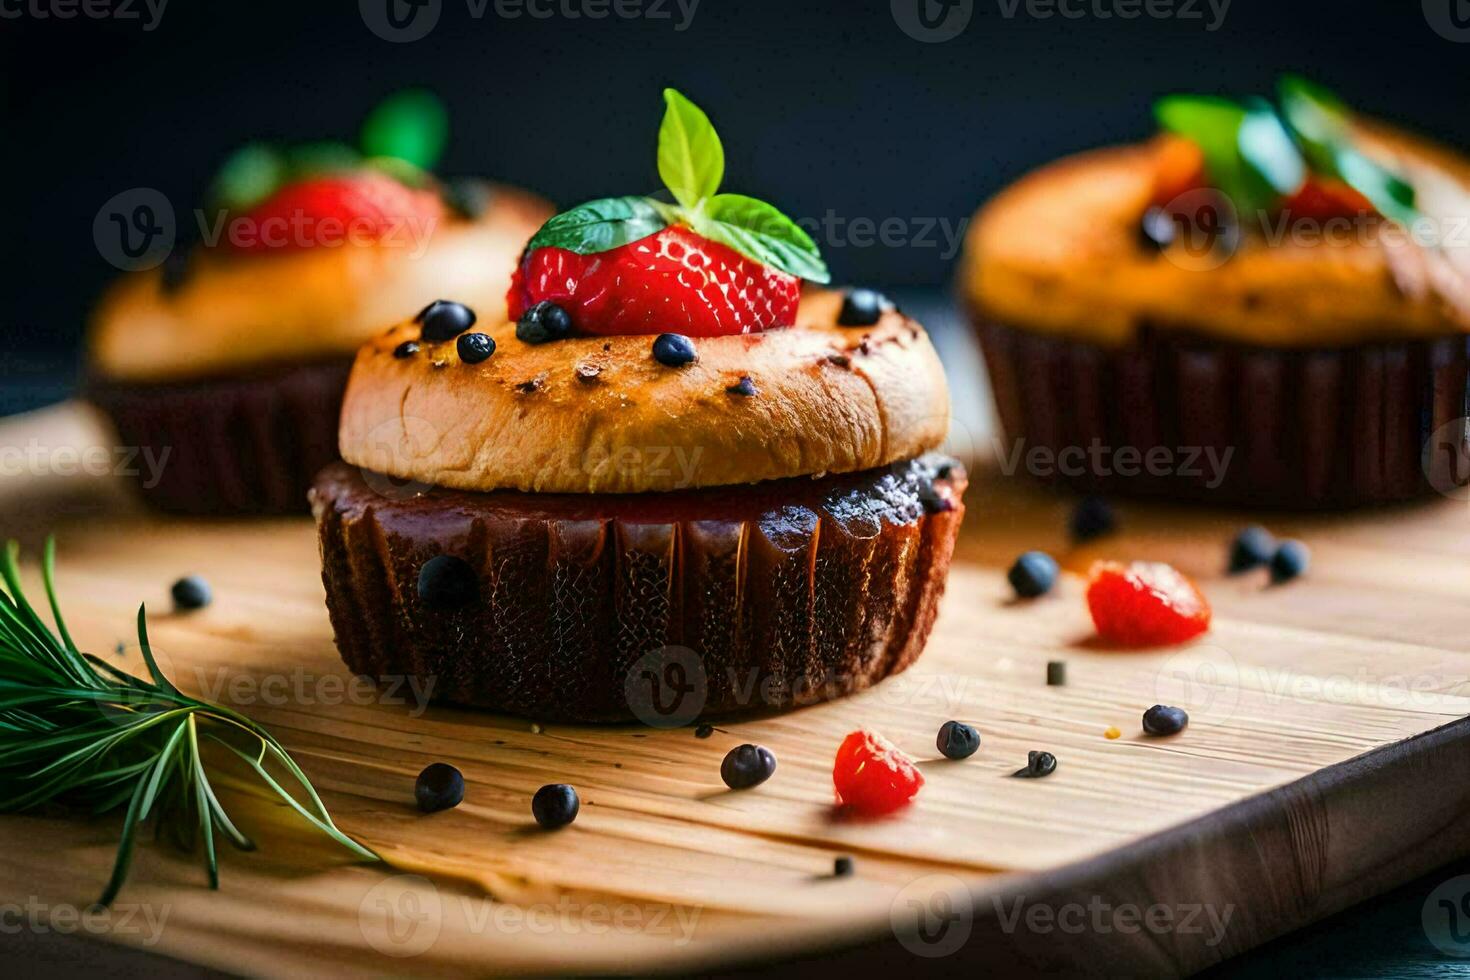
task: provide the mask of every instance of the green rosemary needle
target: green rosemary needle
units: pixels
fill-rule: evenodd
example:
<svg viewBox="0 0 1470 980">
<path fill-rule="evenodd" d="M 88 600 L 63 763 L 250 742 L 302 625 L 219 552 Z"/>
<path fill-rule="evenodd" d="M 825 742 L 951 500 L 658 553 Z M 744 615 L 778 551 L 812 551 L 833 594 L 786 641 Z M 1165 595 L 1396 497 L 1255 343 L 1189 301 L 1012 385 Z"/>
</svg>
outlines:
<svg viewBox="0 0 1470 980">
<path fill-rule="evenodd" d="M 233 823 L 213 791 L 203 751 L 205 743 L 239 757 L 271 791 L 314 826 L 360 858 L 376 861 L 377 855 L 338 830 L 303 771 L 268 732 L 236 711 L 184 695 L 164 676 L 150 647 L 143 606 L 137 614 L 138 641 L 151 681 L 134 677 L 75 647 L 62 616 L 54 586 L 55 540 L 47 539 L 42 566 L 43 582 L 57 632 L 53 633 L 25 598 L 17 568 L 18 545 L 11 540 L 0 557 L 4 586 L 0 591 L 0 812 L 21 812 L 50 804 L 96 815 L 127 808 L 114 869 L 98 904 L 109 906 L 128 877 L 139 827 L 151 818 L 156 832 L 191 850 L 201 840 L 210 888 L 218 888 L 216 831 L 242 851 L 255 846 Z M 286 775 L 282 782 L 270 773 L 271 762 Z M 295 782 L 304 802 L 281 784 Z"/>
</svg>

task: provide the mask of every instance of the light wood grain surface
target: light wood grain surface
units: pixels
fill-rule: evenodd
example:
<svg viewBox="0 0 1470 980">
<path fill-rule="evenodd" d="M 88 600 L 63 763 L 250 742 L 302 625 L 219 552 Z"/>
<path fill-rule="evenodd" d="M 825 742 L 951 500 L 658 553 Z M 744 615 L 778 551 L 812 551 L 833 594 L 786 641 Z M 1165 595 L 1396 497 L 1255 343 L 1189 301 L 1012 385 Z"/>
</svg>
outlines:
<svg viewBox="0 0 1470 980">
<path fill-rule="evenodd" d="M 1076 550 L 1065 546 L 1066 501 L 981 464 L 967 498 L 968 519 L 933 640 L 917 667 L 856 698 L 773 717 L 727 723 L 703 741 L 689 729 L 559 726 L 416 703 L 412 693 L 355 686 L 332 648 L 311 522 L 169 522 L 138 512 L 109 477 L 45 473 L 7 481 L 0 521 L 33 548 L 48 529 L 59 532 L 59 588 L 79 644 L 139 668 L 130 623 L 138 602 L 148 602 L 154 643 L 179 686 L 235 705 L 273 730 L 304 765 L 343 828 L 384 855 L 388 867 L 355 866 L 263 798 L 242 790 L 228 799 L 263 845 L 260 853 L 225 856 L 220 893 L 208 892 L 194 857 L 146 846 L 119 903 L 137 913 L 95 925 L 112 939 L 227 970 L 422 973 L 693 969 L 889 936 L 911 899 L 961 887 L 972 896 L 1009 894 L 1083 866 L 1123 873 L 1149 834 L 1206 823 L 1221 810 L 1327 769 L 1335 786 L 1364 776 L 1331 766 L 1470 715 L 1470 513 L 1461 501 L 1334 517 L 1281 517 L 1272 530 L 1304 538 L 1314 550 L 1311 575 L 1283 588 L 1221 574 L 1227 543 L 1242 515 L 1121 506 L 1122 533 Z M 1025 548 L 1049 549 L 1075 574 L 1097 557 L 1166 559 L 1198 578 L 1216 609 L 1215 627 L 1201 642 L 1176 650 L 1124 654 L 1093 643 L 1079 575 L 1069 574 L 1054 595 L 1028 604 L 1010 600 L 1003 568 Z M 0 818 L 0 892 L 47 914 L 94 899 L 112 859 L 117 821 Z M 919 759 L 928 784 L 911 810 L 887 821 L 849 823 L 833 815 L 830 769 L 841 736 L 860 726 L 876 728 Z M 84 445 L 100 438 L 85 414 L 63 407 L 0 427 L 0 445 Z M 412 807 L 413 776 L 431 760 L 462 768 L 469 794 L 458 810 L 425 817 Z M 753 791 L 729 792 L 718 778 L 723 753 L 745 740 L 768 745 L 780 762 L 775 778 Z M 584 800 L 577 823 L 553 835 L 535 829 L 529 797 L 545 782 L 573 782 Z M 1165 972 L 1189 969 L 1259 942 L 1284 926 L 1255 924 L 1245 932 L 1156 961 Z M 983 733 L 980 753 L 960 764 L 937 758 L 934 732 L 949 717 L 972 721 Z M 168 584 L 187 572 L 206 576 L 217 598 L 206 611 L 169 613 Z M 1190 728 L 1171 740 L 1143 737 L 1139 716 L 1158 700 L 1190 709 Z M 1031 748 L 1055 752 L 1059 771 L 1047 780 L 1009 779 Z M 1354 823 L 1322 846 L 1325 865 L 1355 873 L 1353 853 L 1333 853 L 1358 830 Z M 1425 834 L 1449 820 L 1434 809 L 1457 801 L 1422 801 Z M 1067 686 L 1045 686 L 1045 663 L 1067 660 Z M 830 879 L 834 856 L 854 856 L 855 876 Z M 1416 866 L 1408 860 L 1372 887 L 1395 885 Z M 1295 916 L 1298 924 L 1335 910 L 1328 900 Z"/>
</svg>

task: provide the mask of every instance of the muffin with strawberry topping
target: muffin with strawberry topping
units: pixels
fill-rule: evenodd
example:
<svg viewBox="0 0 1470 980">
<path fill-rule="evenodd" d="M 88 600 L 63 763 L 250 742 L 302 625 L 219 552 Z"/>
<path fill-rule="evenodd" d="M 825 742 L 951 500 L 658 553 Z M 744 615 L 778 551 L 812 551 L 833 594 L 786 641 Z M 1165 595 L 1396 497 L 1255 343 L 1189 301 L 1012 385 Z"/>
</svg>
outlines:
<svg viewBox="0 0 1470 980">
<path fill-rule="evenodd" d="M 358 148 L 331 142 L 281 148 L 253 143 L 232 155 L 213 182 L 206 208 L 179 216 L 179 245 L 159 268 L 126 275 L 108 290 L 96 309 L 89 337 L 87 396 L 112 420 L 121 443 L 149 448 L 163 463 L 158 481 L 141 485 L 146 500 L 168 510 L 195 514 L 304 512 L 310 479 L 336 457 L 336 431 L 342 393 L 355 350 L 384 323 L 413 314 L 427 295 L 457 295 L 493 319 L 501 319 L 508 274 L 496 277 L 550 212 L 549 205 L 526 193 L 476 180 L 440 180 L 429 173 L 445 141 L 444 110 L 428 93 L 411 91 L 389 98 L 368 116 Z"/>
<path fill-rule="evenodd" d="M 802 290 L 829 277 L 812 239 L 776 209 L 755 199 L 720 193 L 724 154 L 705 114 L 671 90 L 660 136 L 659 167 L 674 200 L 610 197 L 558 214 L 532 236 L 510 286 L 509 318 L 492 322 L 461 303 L 434 303 L 362 347 L 349 380 L 339 438 L 344 462 L 324 470 L 313 488 L 328 604 L 339 650 L 354 671 L 433 678 L 440 698 L 539 717 L 584 720 L 675 718 L 789 707 L 860 690 L 914 662 L 928 637 L 963 512 L 964 470 L 935 452 L 948 432 L 945 376 L 922 327 L 868 291 Z"/>
<path fill-rule="evenodd" d="M 1469 480 L 1470 250 L 1462 233 L 1470 219 L 1470 162 L 1463 156 L 1357 114 L 1320 86 L 1290 77 L 1281 84 L 1279 102 L 1172 95 L 1155 106 L 1164 133 L 1149 143 L 1096 150 L 1046 166 L 1009 187 L 982 209 L 970 229 L 962 269 L 962 294 L 976 321 L 1009 450 L 1040 461 L 1036 474 L 1092 491 L 1147 494 L 1208 502 L 1296 508 L 1374 504 L 1451 490 Z"/>
</svg>

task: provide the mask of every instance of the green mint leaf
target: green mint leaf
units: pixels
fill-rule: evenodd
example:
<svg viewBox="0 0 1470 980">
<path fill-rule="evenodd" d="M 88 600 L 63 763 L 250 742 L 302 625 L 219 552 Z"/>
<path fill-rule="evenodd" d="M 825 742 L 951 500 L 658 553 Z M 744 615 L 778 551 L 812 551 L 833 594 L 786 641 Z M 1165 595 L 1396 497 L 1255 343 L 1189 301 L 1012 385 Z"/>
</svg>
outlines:
<svg viewBox="0 0 1470 980">
<path fill-rule="evenodd" d="M 1298 76 L 1288 75 L 1281 80 L 1279 90 L 1283 114 L 1314 171 L 1343 181 L 1367 198 L 1378 212 L 1389 219 L 1408 224 L 1418 217 L 1414 188 L 1407 182 L 1360 151 L 1353 136 L 1351 110 L 1330 90 Z"/>
<path fill-rule="evenodd" d="M 1211 184 L 1228 197 L 1240 213 L 1269 208 L 1275 198 L 1268 183 L 1241 155 L 1240 134 L 1247 117 L 1247 109 L 1232 100 L 1209 96 L 1175 95 L 1160 100 L 1155 106 L 1155 117 L 1164 129 L 1191 140 L 1201 149 Z"/>
<path fill-rule="evenodd" d="M 1278 87 L 1282 112 L 1314 171 L 1336 176 L 1336 147 L 1349 137 L 1350 112 L 1341 100 L 1327 89 L 1298 76 L 1288 75 L 1281 80 Z"/>
<path fill-rule="evenodd" d="M 432 170 L 438 162 L 447 141 L 448 129 L 447 111 L 437 97 L 428 91 L 415 89 L 400 92 L 386 99 L 371 111 L 362 126 L 360 142 L 364 155 L 370 157 L 393 157 L 406 161 L 423 170 Z"/>
<path fill-rule="evenodd" d="M 1290 195 L 1300 188 L 1306 176 L 1306 164 L 1295 142 L 1270 104 L 1262 100 L 1253 100 L 1241 122 L 1238 134 L 1238 149 L 1248 168 L 1248 176 L 1252 172 L 1260 177 L 1271 191 L 1278 195 Z"/>
<path fill-rule="evenodd" d="M 721 194 L 708 200 L 701 216 L 697 216 L 693 226 L 697 232 L 734 249 L 752 260 L 813 282 L 824 284 L 830 282 L 830 275 L 817 247 L 806 231 L 772 205 L 743 195 Z"/>
<path fill-rule="evenodd" d="M 564 248 L 582 255 L 613 249 L 656 233 L 669 225 L 657 203 L 641 197 L 619 197 L 591 201 L 550 218 L 527 244 L 527 252 L 544 247 Z"/>
<path fill-rule="evenodd" d="M 286 163 L 290 171 L 291 179 L 296 179 L 348 172 L 357 169 L 363 161 L 356 149 L 345 143 L 334 141 L 320 141 L 291 147 L 286 152 Z"/>
<path fill-rule="evenodd" d="M 271 196 L 288 178 L 288 163 L 279 151 L 265 144 L 251 143 L 233 152 L 216 173 L 209 192 L 211 207 L 233 210 L 247 210 Z"/>
<path fill-rule="evenodd" d="M 706 114 L 676 90 L 669 88 L 664 90 L 666 109 L 659 131 L 657 163 L 660 176 L 679 204 L 692 209 L 703 199 L 712 197 L 718 189 L 724 174 L 724 154 L 721 142 Z"/>
</svg>

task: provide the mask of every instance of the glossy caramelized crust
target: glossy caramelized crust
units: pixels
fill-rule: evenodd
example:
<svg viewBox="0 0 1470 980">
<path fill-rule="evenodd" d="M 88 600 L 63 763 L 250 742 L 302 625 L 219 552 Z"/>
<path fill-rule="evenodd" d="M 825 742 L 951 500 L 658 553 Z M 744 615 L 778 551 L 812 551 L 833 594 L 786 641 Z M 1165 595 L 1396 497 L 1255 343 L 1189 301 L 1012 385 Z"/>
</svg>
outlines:
<svg viewBox="0 0 1470 980">
<path fill-rule="evenodd" d="M 379 678 L 409 676 L 435 698 L 554 720 L 686 723 L 698 716 L 779 709 L 852 693 L 906 668 L 920 655 L 934 620 L 964 508 L 965 471 L 955 462 L 931 457 L 857 474 L 779 481 L 752 487 L 623 496 L 464 492 L 437 488 L 422 492 L 338 462 L 320 474 L 313 489 L 327 601 L 338 649 L 353 672 Z M 658 719 L 647 714 L 641 671 L 648 655 L 671 657 L 689 699 L 663 703 Z M 418 581 L 425 564 L 444 555 L 456 560 L 464 578 L 452 605 L 421 594 Z"/>
<path fill-rule="evenodd" d="M 981 319 L 1115 347 L 1130 342 L 1144 325 L 1268 347 L 1309 347 L 1440 336 L 1466 331 L 1470 326 L 1454 319 L 1440 298 L 1412 282 L 1413 246 L 1401 242 L 1397 250 L 1371 228 L 1363 232 L 1341 221 L 1330 242 L 1321 234 L 1281 234 L 1275 244 L 1259 233 L 1246 233 L 1232 257 L 1188 255 L 1177 242 L 1166 254 L 1142 244 L 1139 227 L 1153 191 L 1154 144 L 1102 149 L 1069 157 L 1035 171 L 1007 188 L 980 211 L 968 234 L 961 274 L 965 298 Z M 1385 127 L 1375 126 L 1363 133 L 1372 152 L 1421 184 L 1415 173 L 1431 166 L 1440 180 L 1470 188 L 1470 167 L 1464 158 Z"/>
<path fill-rule="evenodd" d="M 461 363 L 454 342 L 424 344 L 412 357 L 393 356 L 403 341 L 420 341 L 420 327 L 408 321 L 375 338 L 358 353 L 344 403 L 339 446 L 344 460 L 371 470 L 439 486 L 473 490 L 513 489 L 552 493 L 612 493 L 662 491 L 861 471 L 917 456 L 940 445 L 949 427 L 948 395 L 940 362 L 921 326 L 893 310 L 872 327 L 838 327 L 839 293 L 817 292 L 804 296 L 795 327 L 766 333 L 693 339 L 699 360 L 684 367 L 667 367 L 651 357 L 652 336 L 577 337 L 536 346 L 518 341 L 513 324 L 478 325 L 498 343 L 495 354 L 480 364 Z M 744 377 L 750 378 L 755 394 L 731 393 Z"/>
<path fill-rule="evenodd" d="M 89 369 L 93 376 L 110 381 L 172 381 L 238 374 L 260 366 L 347 357 L 385 324 L 411 315 L 436 296 L 452 296 L 477 308 L 487 320 L 501 320 L 510 276 L 523 245 L 552 211 L 544 201 L 511 188 L 495 187 L 486 211 L 473 222 L 448 213 L 431 227 L 404 228 L 385 244 L 304 249 L 287 254 L 195 256 L 187 276 L 177 290 L 165 291 L 159 269 L 123 276 L 104 296 L 94 314 L 89 340 Z"/>
</svg>

